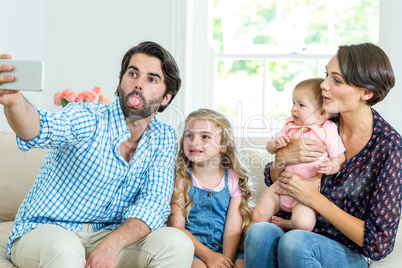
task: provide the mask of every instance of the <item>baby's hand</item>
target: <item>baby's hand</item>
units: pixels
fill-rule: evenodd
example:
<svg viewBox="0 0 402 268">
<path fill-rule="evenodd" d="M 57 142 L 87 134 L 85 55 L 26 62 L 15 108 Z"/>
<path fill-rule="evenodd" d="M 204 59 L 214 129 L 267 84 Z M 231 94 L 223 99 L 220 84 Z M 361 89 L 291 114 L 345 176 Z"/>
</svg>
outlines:
<svg viewBox="0 0 402 268">
<path fill-rule="evenodd" d="M 276 148 L 279 149 L 285 147 L 290 141 L 291 137 L 290 137 L 287 135 L 283 136 L 281 136 L 276 138 Z"/>
<path fill-rule="evenodd" d="M 318 169 L 318 173 L 323 174 L 329 175 L 333 173 L 332 172 L 333 167 L 331 163 L 331 160 L 328 158 L 326 158 L 320 165 Z"/>
</svg>

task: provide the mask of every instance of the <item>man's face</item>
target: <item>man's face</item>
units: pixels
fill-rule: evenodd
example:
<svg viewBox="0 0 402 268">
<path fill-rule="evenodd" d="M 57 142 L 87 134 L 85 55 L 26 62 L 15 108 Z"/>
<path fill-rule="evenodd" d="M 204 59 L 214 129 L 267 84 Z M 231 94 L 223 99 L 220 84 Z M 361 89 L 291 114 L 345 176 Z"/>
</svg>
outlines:
<svg viewBox="0 0 402 268">
<path fill-rule="evenodd" d="M 118 88 L 120 104 L 124 115 L 128 120 L 139 120 L 147 118 L 154 115 L 158 110 L 160 106 L 168 104 L 172 96 L 171 91 L 165 95 L 166 87 L 164 81 L 164 76 L 162 71 L 161 62 L 158 58 L 153 57 L 143 54 L 134 54 L 129 63 L 128 67 L 123 76 L 121 83 Z"/>
</svg>

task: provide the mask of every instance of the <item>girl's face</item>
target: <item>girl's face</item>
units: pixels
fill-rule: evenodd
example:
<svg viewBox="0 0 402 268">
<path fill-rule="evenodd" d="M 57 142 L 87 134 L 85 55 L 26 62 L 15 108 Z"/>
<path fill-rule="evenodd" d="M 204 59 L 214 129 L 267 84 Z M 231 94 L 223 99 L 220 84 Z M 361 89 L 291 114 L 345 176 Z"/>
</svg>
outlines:
<svg viewBox="0 0 402 268">
<path fill-rule="evenodd" d="M 205 165 L 210 164 L 215 166 L 219 166 L 221 157 L 221 153 L 224 151 L 221 145 L 221 132 L 212 122 L 205 120 L 193 119 L 188 122 L 185 128 L 184 134 L 183 145 L 184 152 L 186 156 L 193 164 L 205 166 Z"/>
<path fill-rule="evenodd" d="M 300 126 L 305 125 L 309 125 L 322 122 L 323 117 L 321 112 L 322 110 L 314 98 L 310 88 L 306 87 L 296 88 L 293 92 L 292 96 L 293 104 L 291 111 L 292 117 L 296 125 Z"/>
<path fill-rule="evenodd" d="M 351 111 L 357 108 L 362 105 L 366 105 L 366 101 L 362 97 L 366 91 L 364 89 L 354 86 L 346 84 L 342 78 L 338 60 L 335 55 L 329 62 L 326 67 L 327 71 L 327 75 L 325 80 L 321 84 L 322 91 L 322 95 L 324 100 L 324 108 L 326 112 L 331 113 L 343 113 Z"/>
</svg>

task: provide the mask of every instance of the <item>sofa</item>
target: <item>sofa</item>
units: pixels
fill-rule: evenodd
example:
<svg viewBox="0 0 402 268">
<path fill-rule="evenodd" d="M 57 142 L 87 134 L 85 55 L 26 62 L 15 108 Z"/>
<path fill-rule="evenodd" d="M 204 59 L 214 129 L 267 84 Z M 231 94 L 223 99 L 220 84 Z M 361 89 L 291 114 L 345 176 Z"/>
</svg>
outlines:
<svg viewBox="0 0 402 268">
<path fill-rule="evenodd" d="M 27 152 L 21 152 L 18 148 L 16 143 L 15 134 L 9 131 L 0 131 L 0 230 L 0 268 L 7 268 L 16 267 L 8 261 L 6 254 L 6 246 L 8 238 L 12 228 L 14 219 L 20 204 L 32 185 L 34 181 L 46 154 L 46 150 L 34 149 Z M 261 139 L 242 139 L 237 141 L 240 148 L 241 155 L 244 156 L 244 162 L 250 171 L 251 179 L 251 185 L 256 192 L 253 202 L 256 202 L 266 188 L 263 178 L 263 173 L 264 167 L 267 162 L 272 160 L 272 156 L 267 153 L 265 149 L 265 140 Z M 401 232 L 399 232 L 394 250 L 391 254 L 384 259 L 369 266 L 375 268 L 384 267 L 391 268 L 400 267 L 402 260 L 402 243 Z"/>
</svg>

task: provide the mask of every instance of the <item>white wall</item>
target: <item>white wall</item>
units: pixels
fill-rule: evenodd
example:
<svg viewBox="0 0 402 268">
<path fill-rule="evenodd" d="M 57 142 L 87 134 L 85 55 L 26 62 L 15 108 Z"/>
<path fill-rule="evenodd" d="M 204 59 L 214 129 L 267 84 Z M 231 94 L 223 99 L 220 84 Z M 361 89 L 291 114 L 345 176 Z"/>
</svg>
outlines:
<svg viewBox="0 0 402 268">
<path fill-rule="evenodd" d="M 402 11 L 402 1 L 396 0 L 381 0 L 383 5 L 381 11 L 382 19 L 380 27 L 380 38 L 381 40 L 379 44 L 385 51 L 389 57 L 393 68 L 396 79 L 396 83 L 394 87 L 383 101 L 375 105 L 374 107 L 398 132 L 402 134 L 402 120 L 400 120 L 400 115 L 402 112 L 402 107 L 401 103 L 402 99 L 402 92 L 400 88 L 402 87 L 402 46 L 401 48 L 402 37 L 399 25 L 402 25 L 402 16 L 400 15 Z"/>
<path fill-rule="evenodd" d="M 44 13 L 43 15 L 44 0 L 37 0 L 33 1 L 25 0 L 10 1 L 6 0 L 0 0 L 0 8 L 1 12 L 0 21 L 0 54 L 5 53 L 12 54 L 14 59 L 35 60 L 42 60 L 43 56 L 42 52 L 43 46 L 43 27 Z M 41 93 L 28 93 L 25 94 L 28 99 L 38 105 L 42 105 Z M 0 130 L 9 129 L 3 112 L 3 108 L 0 104 Z"/>
<path fill-rule="evenodd" d="M 178 63 L 180 70 L 184 70 L 184 44 L 183 40 L 185 25 L 185 0 L 123 0 L 111 1 L 89 0 L 84 1 L 76 0 L 18 0 L 12 1 L 0 0 L 0 10 L 3 11 L 0 18 L 0 52 L 12 54 L 14 59 L 42 60 L 45 64 L 45 88 L 43 92 L 37 93 L 23 94 L 34 104 L 49 110 L 54 110 L 53 97 L 55 93 L 65 88 L 70 88 L 76 91 L 82 91 L 90 89 L 97 84 L 102 87 L 103 93 L 114 99 L 114 93 L 117 86 L 121 60 L 125 52 L 131 47 L 142 41 L 151 40 L 160 44 L 173 54 Z M 181 107 L 183 87 L 172 104 L 172 108 L 159 115 L 162 120 L 175 124 L 177 120 L 175 107 Z M 0 129 L 9 129 L 2 112 L 0 122 Z"/>
<path fill-rule="evenodd" d="M 388 113 L 384 116 L 398 132 L 402 134 L 402 122 L 401 118 L 402 112 L 402 48 L 402 37 L 401 30 L 400 26 L 402 25 L 402 1 L 398 0 L 390 0 L 390 25 L 389 29 L 390 33 L 389 48 L 388 54 L 392 63 L 396 79 L 396 85 L 391 91 L 383 102 L 386 107 Z"/>
</svg>

